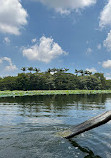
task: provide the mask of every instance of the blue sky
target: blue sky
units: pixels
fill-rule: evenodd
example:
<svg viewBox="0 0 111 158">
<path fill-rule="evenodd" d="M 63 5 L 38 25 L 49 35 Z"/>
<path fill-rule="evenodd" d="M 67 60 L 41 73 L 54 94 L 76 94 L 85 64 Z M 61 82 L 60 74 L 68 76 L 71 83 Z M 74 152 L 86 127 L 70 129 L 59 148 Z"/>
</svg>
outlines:
<svg viewBox="0 0 111 158">
<path fill-rule="evenodd" d="M 15 75 L 20 72 L 21 67 L 27 67 L 31 66 L 40 68 L 42 72 L 50 68 L 56 67 L 59 68 L 69 68 L 73 74 L 75 69 L 82 69 L 92 71 L 93 73 L 98 72 L 104 73 L 108 80 L 111 78 L 111 15 L 111 0 L 59 0 L 7 0 L 0 0 L 1 3 L 0 8 L 0 76 Z"/>
</svg>

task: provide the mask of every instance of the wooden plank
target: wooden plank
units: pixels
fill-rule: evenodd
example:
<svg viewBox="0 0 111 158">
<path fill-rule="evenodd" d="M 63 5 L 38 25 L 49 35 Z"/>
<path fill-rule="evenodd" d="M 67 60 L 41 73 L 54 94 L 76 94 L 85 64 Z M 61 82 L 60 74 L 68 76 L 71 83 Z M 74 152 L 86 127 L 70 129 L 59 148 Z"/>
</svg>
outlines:
<svg viewBox="0 0 111 158">
<path fill-rule="evenodd" d="M 75 126 L 73 129 L 64 131 L 62 134 L 63 137 L 67 139 L 71 138 L 84 132 L 92 129 L 102 125 L 106 123 L 111 120 L 111 111 L 106 111 L 108 112 L 105 112 L 102 114 L 92 118 L 80 124 Z"/>
</svg>

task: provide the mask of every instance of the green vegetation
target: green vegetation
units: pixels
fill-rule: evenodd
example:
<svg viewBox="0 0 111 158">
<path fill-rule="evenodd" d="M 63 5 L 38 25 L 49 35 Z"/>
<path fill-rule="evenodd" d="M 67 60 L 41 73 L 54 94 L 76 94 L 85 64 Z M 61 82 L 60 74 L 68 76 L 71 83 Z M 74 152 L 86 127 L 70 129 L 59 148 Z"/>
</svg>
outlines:
<svg viewBox="0 0 111 158">
<path fill-rule="evenodd" d="M 40 90 L 36 91 L 38 90 L 28 91 L 20 91 L 14 90 L 16 91 L 0 91 L 0 97 L 5 97 L 14 96 L 12 97 L 19 96 L 27 96 L 42 95 L 62 95 L 77 94 L 110 94 L 111 92 L 111 90 Z"/>
<path fill-rule="evenodd" d="M 84 70 L 86 71 L 80 70 L 75 70 L 75 72 L 74 74 L 66 72 L 70 69 L 63 68 L 59 69 L 54 68 L 52 69 L 49 68 L 46 72 L 40 72 L 40 69 L 31 67 L 25 68 L 26 67 L 22 67 L 22 69 L 23 73 L 20 73 L 16 76 L 9 76 L 2 78 L 0 78 L 0 89 L 1 91 L 10 90 L 10 91 L 17 90 L 27 91 L 38 90 L 110 90 L 111 88 L 111 80 L 106 80 L 103 73 L 98 73 L 92 74 L 91 72 Z M 54 91 L 53 93 L 57 92 L 58 91 Z M 29 72 L 26 71 L 28 70 Z"/>
</svg>

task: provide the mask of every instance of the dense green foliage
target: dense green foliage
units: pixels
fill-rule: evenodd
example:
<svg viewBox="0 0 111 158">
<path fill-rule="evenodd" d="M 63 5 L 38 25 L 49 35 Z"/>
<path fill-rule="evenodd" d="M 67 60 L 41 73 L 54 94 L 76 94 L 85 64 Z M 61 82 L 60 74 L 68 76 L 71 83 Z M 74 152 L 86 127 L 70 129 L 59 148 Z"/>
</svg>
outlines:
<svg viewBox="0 0 111 158">
<path fill-rule="evenodd" d="M 41 70 L 37 68 L 33 69 L 33 67 L 29 67 L 27 70 L 24 66 L 21 70 L 23 71 L 23 73 L 21 73 L 16 76 L 9 76 L 2 78 L 0 78 L 0 90 L 78 90 L 76 89 L 85 90 L 98 90 L 111 89 L 111 80 L 106 80 L 103 73 L 98 73 L 92 74 L 91 72 L 80 70 L 75 70 L 75 73 L 77 74 L 67 73 L 68 69 L 60 69 L 52 68 L 54 69 L 49 69 L 45 72 L 38 72 Z M 25 72 L 25 71 L 29 70 L 31 72 L 25 73 Z M 36 71 L 34 72 L 32 74 L 32 71 Z"/>
</svg>

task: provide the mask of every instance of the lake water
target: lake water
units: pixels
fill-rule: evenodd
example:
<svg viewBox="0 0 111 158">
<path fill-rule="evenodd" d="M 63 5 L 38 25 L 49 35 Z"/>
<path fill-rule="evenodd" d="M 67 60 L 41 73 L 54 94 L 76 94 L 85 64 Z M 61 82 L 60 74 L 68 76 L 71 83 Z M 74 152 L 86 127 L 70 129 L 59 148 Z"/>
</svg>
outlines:
<svg viewBox="0 0 111 158">
<path fill-rule="evenodd" d="M 65 139 L 59 136 L 57 133 L 66 129 L 69 129 L 75 125 L 104 112 L 104 111 L 111 110 L 111 94 L 103 94 L 95 95 L 66 95 L 46 96 L 16 97 L 4 98 L 0 98 L 0 158 L 111 158 L 111 121 L 104 125 L 79 135 L 70 140 Z"/>
</svg>

